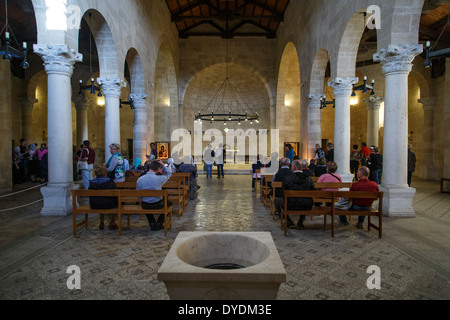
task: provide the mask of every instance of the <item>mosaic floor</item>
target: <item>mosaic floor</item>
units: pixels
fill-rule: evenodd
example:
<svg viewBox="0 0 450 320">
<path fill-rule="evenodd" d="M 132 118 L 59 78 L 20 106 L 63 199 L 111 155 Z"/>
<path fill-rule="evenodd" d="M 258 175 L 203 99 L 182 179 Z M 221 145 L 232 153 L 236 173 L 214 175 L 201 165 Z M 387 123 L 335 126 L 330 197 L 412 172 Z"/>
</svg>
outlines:
<svg viewBox="0 0 450 320">
<path fill-rule="evenodd" d="M 98 230 L 98 217 L 92 214 L 88 230 L 81 228 L 76 236 L 72 236 L 72 217 L 41 217 L 39 213 L 42 205 L 39 187 L 13 196 L 0 198 L 0 299 L 17 300 L 53 299 L 58 300 L 96 299 L 101 300 L 169 300 L 164 283 L 157 281 L 157 272 L 179 231 L 266 231 L 271 233 L 287 272 L 287 282 L 281 285 L 277 299 L 282 300 L 392 300 L 417 299 L 448 300 L 450 295 L 450 194 L 440 194 L 438 182 L 412 181 L 417 190 L 414 200 L 416 218 L 383 218 L 383 238 L 379 239 L 376 232 L 356 229 L 354 220 L 349 227 L 336 225 L 336 237 L 331 239 L 330 231 L 322 231 L 322 217 L 305 220 L 305 230 L 290 230 L 286 238 L 280 228 L 280 220 L 273 220 L 256 193 L 251 191 L 250 176 L 234 175 L 221 179 L 200 177 L 198 182 L 202 187 L 196 200 L 190 202 L 180 221 L 174 216 L 173 226 L 166 238 L 162 231 L 150 231 L 146 221 L 133 216 L 130 230 L 125 228 L 121 237 L 116 231 Z M 372 265 L 380 266 L 381 273 L 381 290 L 368 290 L 366 283 L 368 277 L 367 268 Z M 81 290 L 69 290 L 66 284 L 68 277 L 67 268 L 72 265 L 80 266 L 81 273 Z M 16 186 L 15 191 L 35 186 L 31 184 Z M 24 205 L 36 201 L 33 205 L 6 211 L 5 209 Z"/>
</svg>

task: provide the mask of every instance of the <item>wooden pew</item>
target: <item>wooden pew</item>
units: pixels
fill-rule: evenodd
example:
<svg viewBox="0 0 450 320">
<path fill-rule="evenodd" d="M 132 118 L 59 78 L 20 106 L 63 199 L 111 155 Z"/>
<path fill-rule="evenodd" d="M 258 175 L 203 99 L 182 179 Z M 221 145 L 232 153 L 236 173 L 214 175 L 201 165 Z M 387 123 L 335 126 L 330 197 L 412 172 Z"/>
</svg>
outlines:
<svg viewBox="0 0 450 320">
<path fill-rule="evenodd" d="M 273 174 L 261 174 L 261 181 L 260 192 L 261 190 L 260 198 L 266 208 L 267 208 L 269 204 L 268 197 L 269 194 L 272 189 L 271 185 L 273 177 Z"/>
<path fill-rule="evenodd" d="M 332 221 L 334 221 L 334 217 L 339 215 L 360 216 L 368 216 L 368 231 L 370 231 L 371 227 L 378 231 L 379 238 L 382 238 L 382 220 L 383 192 L 375 192 L 353 191 L 333 191 L 335 203 L 341 198 L 354 199 L 371 199 L 375 201 L 378 200 L 378 208 L 374 210 L 373 205 L 371 210 L 367 211 L 359 210 L 341 210 L 334 207 L 334 201 L 333 203 Z M 374 225 L 371 221 L 371 217 L 375 217 L 373 216 L 378 217 L 378 226 Z M 334 237 L 334 225 L 332 228 L 332 237 Z"/>
<path fill-rule="evenodd" d="M 185 201 L 185 189 L 181 180 L 182 179 L 174 180 L 169 179 L 162 187 L 162 189 L 167 191 L 168 195 L 168 199 L 172 201 L 174 205 L 177 205 L 177 209 L 178 219 L 179 221 L 184 210 L 186 204 Z"/>
<path fill-rule="evenodd" d="M 118 221 L 119 229 L 119 235 L 123 234 L 122 233 L 122 216 L 127 214 L 127 227 L 130 228 L 130 215 L 135 214 L 145 214 L 164 215 L 164 235 L 167 236 L 167 230 L 171 227 L 172 223 L 172 216 L 173 206 L 168 206 L 167 202 L 168 198 L 168 194 L 167 190 L 127 190 L 123 189 L 119 191 L 119 217 Z M 141 203 L 137 204 L 128 204 L 126 199 L 130 197 L 137 197 L 140 199 L 143 197 L 163 197 L 164 204 L 164 208 L 160 209 L 144 209 L 141 207 Z"/>
<path fill-rule="evenodd" d="M 274 220 L 275 218 L 275 214 L 276 210 L 274 202 L 275 198 L 276 199 L 275 195 L 276 193 L 276 189 L 281 189 L 282 187 L 282 182 L 272 182 L 272 195 L 269 196 L 270 208 L 270 212 Z"/>
<path fill-rule="evenodd" d="M 89 204 L 85 205 L 77 206 L 77 197 L 89 197 L 93 196 L 106 197 L 118 197 L 119 190 L 115 189 L 105 190 L 92 190 L 76 189 L 72 189 L 72 200 L 73 210 L 72 214 L 73 220 L 73 233 L 75 236 L 77 232 L 77 228 L 83 225 L 86 229 L 88 226 L 88 214 L 108 214 L 106 215 L 114 214 L 119 214 L 119 207 L 114 208 L 110 209 L 92 209 Z M 84 214 L 84 220 L 78 223 L 77 222 L 77 214 Z"/>
</svg>

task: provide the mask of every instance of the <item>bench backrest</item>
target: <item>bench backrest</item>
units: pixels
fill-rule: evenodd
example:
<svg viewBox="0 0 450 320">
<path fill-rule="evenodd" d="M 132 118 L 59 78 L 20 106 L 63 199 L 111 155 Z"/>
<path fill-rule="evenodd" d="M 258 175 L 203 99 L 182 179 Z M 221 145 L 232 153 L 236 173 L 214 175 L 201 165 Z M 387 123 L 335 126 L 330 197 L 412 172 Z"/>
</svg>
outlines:
<svg viewBox="0 0 450 320">
<path fill-rule="evenodd" d="M 125 182 L 136 182 L 138 180 L 140 176 L 128 176 L 130 177 L 125 177 Z"/>
<path fill-rule="evenodd" d="M 73 197 L 87 196 L 116 197 L 118 196 L 119 190 L 115 189 L 95 190 L 75 189 L 73 189 L 72 192 Z"/>
<path fill-rule="evenodd" d="M 137 182 L 126 181 L 124 182 L 116 182 L 116 185 L 118 189 L 136 189 Z"/>
<path fill-rule="evenodd" d="M 314 182 L 314 185 L 316 189 L 334 189 L 349 188 L 353 185 L 352 184 L 351 182 L 345 183 L 347 182 L 321 182 L 323 183 Z"/>
<path fill-rule="evenodd" d="M 311 190 L 285 190 L 284 193 L 285 203 L 287 202 L 287 198 L 332 198 L 333 196 L 333 191 L 329 191 Z"/>
<path fill-rule="evenodd" d="M 334 197 L 338 199 L 340 198 L 357 199 L 365 199 L 382 200 L 383 196 L 383 192 L 379 192 L 371 191 L 373 192 L 365 191 L 334 191 Z"/>
</svg>

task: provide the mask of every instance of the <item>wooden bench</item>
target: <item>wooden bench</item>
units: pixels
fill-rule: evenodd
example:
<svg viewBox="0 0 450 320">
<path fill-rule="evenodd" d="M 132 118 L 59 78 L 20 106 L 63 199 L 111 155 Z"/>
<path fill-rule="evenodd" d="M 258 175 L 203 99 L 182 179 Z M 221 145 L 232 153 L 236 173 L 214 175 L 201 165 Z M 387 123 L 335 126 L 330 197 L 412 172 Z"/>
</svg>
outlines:
<svg viewBox="0 0 450 320">
<path fill-rule="evenodd" d="M 122 232 L 122 215 L 127 215 L 127 227 L 130 228 L 130 215 L 135 214 L 143 214 L 164 215 L 164 235 L 167 236 L 167 230 L 171 227 L 172 223 L 172 218 L 173 206 L 168 206 L 167 202 L 168 198 L 168 194 L 167 190 L 119 190 L 119 217 L 118 221 L 119 229 L 119 236 Z M 141 203 L 137 204 L 127 204 L 127 198 L 130 197 L 135 197 L 135 196 L 140 198 L 145 197 L 163 197 L 164 204 L 164 208 L 158 209 L 144 209 L 141 207 Z"/>
<path fill-rule="evenodd" d="M 141 177 L 139 176 L 128 176 L 130 177 L 125 177 L 125 182 L 137 182 L 137 180 Z"/>
<path fill-rule="evenodd" d="M 184 183 L 183 185 L 185 189 L 186 203 L 190 198 L 190 179 L 191 173 L 176 172 L 172 174 L 171 178 L 182 177 L 184 178 Z"/>
<path fill-rule="evenodd" d="M 177 211 L 178 219 L 179 221 L 184 210 L 186 204 L 185 199 L 186 201 L 185 194 L 185 190 L 183 182 L 179 179 L 174 178 L 176 179 L 174 180 L 169 179 L 162 187 L 162 189 L 167 191 L 168 195 L 168 199 L 172 201 L 174 203 L 173 204 L 177 206 Z"/>
<path fill-rule="evenodd" d="M 260 192 L 261 190 L 260 198 L 266 208 L 269 206 L 268 199 L 269 194 L 272 189 L 271 185 L 273 177 L 273 174 L 261 174 L 261 179 Z"/>
<path fill-rule="evenodd" d="M 335 216 L 343 215 L 356 216 L 368 216 L 368 231 L 370 231 L 371 227 L 378 231 L 379 235 L 379 238 L 382 238 L 382 210 L 383 192 L 375 192 L 353 191 L 334 191 L 334 200 L 337 202 L 339 198 L 356 199 L 370 199 L 375 201 L 378 200 L 378 208 L 374 210 L 373 205 L 371 210 L 366 211 L 362 210 L 341 210 L 334 207 L 334 201 L 333 204 L 333 211 L 332 216 L 333 222 Z M 378 217 L 378 226 L 371 223 L 371 217 L 375 217 L 373 216 Z M 332 237 L 334 237 L 334 224 L 332 227 Z"/>
<path fill-rule="evenodd" d="M 88 214 L 118 214 L 119 236 L 122 232 L 121 216 L 125 214 L 127 215 L 127 226 L 130 227 L 130 214 L 137 214 L 141 215 L 146 214 L 164 214 L 164 232 L 167 236 L 167 229 L 172 225 L 172 216 L 173 206 L 167 206 L 168 192 L 165 190 L 139 190 L 123 189 L 101 190 L 83 190 L 79 189 L 75 190 L 72 190 L 73 215 L 73 234 L 77 234 L 77 228 L 83 225 L 87 228 L 88 226 Z M 77 197 L 116 197 L 118 200 L 118 207 L 110 209 L 92 209 L 89 204 L 78 206 Z M 164 209 L 141 209 L 141 197 L 163 197 L 165 205 Z M 83 221 L 77 223 L 77 215 L 84 214 L 85 216 Z M 134 200 L 130 203 L 130 198 Z"/>
<path fill-rule="evenodd" d="M 176 182 L 180 181 L 182 192 L 182 198 L 183 202 L 182 203 L 183 207 L 183 211 L 187 204 L 190 197 L 189 188 L 189 186 L 186 186 L 186 181 L 185 177 L 177 175 L 172 175 L 168 181 L 169 182 L 173 181 Z"/>
<path fill-rule="evenodd" d="M 261 174 L 261 169 L 255 169 L 255 170 L 252 174 L 252 178 L 254 181 L 254 187 L 255 185 L 254 189 L 256 189 L 253 191 L 257 192 L 257 187 L 259 183 L 258 182 L 258 174 L 262 175 Z M 253 176 L 254 174 L 255 176 L 254 178 Z"/>
<path fill-rule="evenodd" d="M 282 182 L 272 182 L 272 195 L 269 195 L 270 208 L 270 212 L 273 218 L 274 219 L 275 219 L 275 215 L 276 209 L 274 201 L 275 201 L 276 197 L 276 190 L 282 188 Z"/>
<path fill-rule="evenodd" d="M 92 197 L 96 196 L 101 197 L 114 197 L 118 198 L 119 190 L 115 189 L 107 190 L 92 190 L 76 189 L 72 189 L 72 200 L 73 210 L 72 214 L 73 220 L 73 233 L 75 236 L 77 232 L 77 228 L 83 225 L 86 229 L 88 226 L 88 214 L 105 214 L 109 215 L 112 214 L 119 214 L 119 207 L 114 208 L 110 209 L 92 209 L 89 204 L 85 205 L 78 206 L 77 197 Z M 77 214 L 84 214 L 84 220 L 78 223 L 77 222 Z"/>
<path fill-rule="evenodd" d="M 323 215 L 324 217 L 324 224 L 323 229 L 326 230 L 326 220 L 327 215 L 332 215 L 333 206 L 315 206 L 314 204 L 311 210 L 288 210 L 288 198 L 309 198 L 316 199 L 318 198 L 330 201 L 332 201 L 333 197 L 333 191 L 326 191 L 310 190 L 306 191 L 290 190 L 284 190 L 284 207 L 281 208 L 281 228 L 284 232 L 285 236 L 287 235 L 287 216 L 290 215 L 311 215 L 309 216 L 318 215 L 316 216 Z M 331 223 L 333 226 L 333 219 Z"/>
</svg>

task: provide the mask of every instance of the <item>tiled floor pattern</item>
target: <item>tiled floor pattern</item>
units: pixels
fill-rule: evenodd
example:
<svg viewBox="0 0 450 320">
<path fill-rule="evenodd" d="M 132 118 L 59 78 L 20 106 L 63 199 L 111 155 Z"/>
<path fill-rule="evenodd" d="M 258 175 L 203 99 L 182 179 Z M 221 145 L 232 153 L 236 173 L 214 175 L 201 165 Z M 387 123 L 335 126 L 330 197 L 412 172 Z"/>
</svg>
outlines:
<svg viewBox="0 0 450 320">
<path fill-rule="evenodd" d="M 281 230 L 279 220 L 273 220 L 256 194 L 251 192 L 251 181 L 248 176 L 236 175 L 220 179 L 199 177 L 199 183 L 202 187 L 197 200 L 190 202 L 180 221 L 174 216 L 173 226 L 166 238 L 162 231 L 150 231 L 145 218 L 132 217 L 132 229 L 124 229 L 123 236 L 118 236 L 117 231 L 98 230 L 98 216 L 92 215 L 88 229 L 81 228 L 76 236 L 72 236 L 72 217 L 41 217 L 39 213 L 42 203 L 10 211 L 1 210 L 40 200 L 39 188 L 6 198 L 0 198 L 0 299 L 168 299 L 165 285 L 157 280 L 157 272 L 179 231 L 266 231 L 271 232 L 287 272 L 287 282 L 281 285 L 278 300 L 305 299 L 317 300 L 324 299 L 362 300 L 387 299 L 450 299 L 450 194 L 439 194 L 439 184 L 435 182 L 413 181 L 417 191 L 414 200 L 417 218 L 383 218 L 383 238 L 379 240 L 376 231 L 359 230 L 352 226 L 343 227 L 336 225 L 336 238 L 331 238 L 329 231 L 322 231 L 322 218 L 306 219 L 306 230 L 290 230 L 286 238 Z M 81 290 L 69 290 L 65 284 L 68 278 L 67 267 L 77 265 L 81 270 Z M 381 290 L 369 290 L 365 284 L 369 276 L 367 269 L 372 264 L 381 268 Z M 29 184 L 16 187 L 22 189 L 33 185 Z"/>
</svg>

